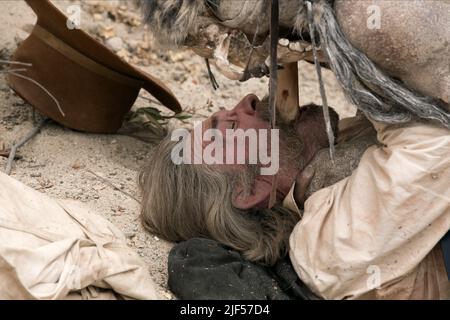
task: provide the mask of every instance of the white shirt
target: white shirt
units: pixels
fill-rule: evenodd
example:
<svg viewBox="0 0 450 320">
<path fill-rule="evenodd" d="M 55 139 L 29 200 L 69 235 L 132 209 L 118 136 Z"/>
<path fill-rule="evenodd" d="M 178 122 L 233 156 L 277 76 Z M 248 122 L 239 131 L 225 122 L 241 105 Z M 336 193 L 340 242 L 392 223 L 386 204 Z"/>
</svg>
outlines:
<svg viewBox="0 0 450 320">
<path fill-rule="evenodd" d="M 329 187 L 320 190 L 311 195 L 305 203 L 303 217 L 292 232 L 290 240 L 290 255 L 294 268 L 304 283 L 316 294 L 327 299 L 450 299 L 450 285 L 443 262 L 442 253 L 438 243 L 450 228 L 450 130 L 420 123 L 399 126 L 374 123 L 381 146 L 371 146 L 364 154 L 356 171 L 350 176 Z"/>
</svg>

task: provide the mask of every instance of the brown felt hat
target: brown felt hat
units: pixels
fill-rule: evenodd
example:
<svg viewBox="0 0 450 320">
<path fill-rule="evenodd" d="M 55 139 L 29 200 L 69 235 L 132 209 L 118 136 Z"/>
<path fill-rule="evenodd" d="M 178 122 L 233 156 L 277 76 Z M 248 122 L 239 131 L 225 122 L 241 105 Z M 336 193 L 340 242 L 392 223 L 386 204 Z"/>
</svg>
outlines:
<svg viewBox="0 0 450 320">
<path fill-rule="evenodd" d="M 29 37 L 21 44 L 12 58 L 16 61 L 33 64 L 26 71 L 8 75 L 9 85 L 26 101 L 50 118 L 70 128 L 88 132 L 101 133 L 114 133 L 120 128 L 124 117 L 134 103 L 141 88 L 145 89 L 164 105 L 176 113 L 181 112 L 181 106 L 171 91 L 160 81 L 127 63 L 83 31 L 78 29 L 70 30 L 67 26 L 68 18 L 48 0 L 25 0 L 38 16 L 38 21 Z M 53 97 L 59 102 L 59 108 Z M 28 81 L 23 76 L 33 79 Z"/>
</svg>

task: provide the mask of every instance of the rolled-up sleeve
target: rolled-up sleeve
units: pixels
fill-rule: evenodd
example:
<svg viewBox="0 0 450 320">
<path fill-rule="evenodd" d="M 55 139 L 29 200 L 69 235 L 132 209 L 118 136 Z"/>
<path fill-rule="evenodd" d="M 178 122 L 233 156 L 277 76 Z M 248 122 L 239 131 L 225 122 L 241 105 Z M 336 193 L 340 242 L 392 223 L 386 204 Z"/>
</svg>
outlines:
<svg viewBox="0 0 450 320">
<path fill-rule="evenodd" d="M 372 146 L 364 154 L 356 171 L 349 177 L 329 187 L 322 189 L 315 193 L 306 201 L 303 217 L 294 230 L 290 239 L 290 254 L 293 265 L 302 280 L 317 294 L 328 299 L 358 298 L 377 288 L 390 285 L 412 272 L 431 251 L 450 228 L 450 130 L 420 123 L 411 124 L 407 126 L 390 126 L 374 123 L 381 146 Z"/>
</svg>

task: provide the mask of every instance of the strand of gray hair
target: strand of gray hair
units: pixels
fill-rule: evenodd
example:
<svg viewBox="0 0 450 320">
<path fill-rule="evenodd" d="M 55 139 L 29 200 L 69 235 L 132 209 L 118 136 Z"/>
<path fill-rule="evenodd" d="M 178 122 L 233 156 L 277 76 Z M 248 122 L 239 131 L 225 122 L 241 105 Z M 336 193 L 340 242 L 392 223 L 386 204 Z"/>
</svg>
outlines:
<svg viewBox="0 0 450 320">
<path fill-rule="evenodd" d="M 314 17 L 314 23 L 320 37 L 322 46 L 328 57 L 330 66 L 349 100 L 368 116 L 377 121 L 388 123 L 402 123 L 410 121 L 414 116 L 424 119 L 437 121 L 446 127 L 450 129 L 450 113 L 440 107 L 438 100 L 430 97 L 423 96 L 408 89 L 400 83 L 392 79 L 382 71 L 363 53 L 352 46 L 342 31 L 331 7 L 327 2 L 315 3 L 315 6 L 321 7 L 314 11 L 322 13 Z"/>
</svg>

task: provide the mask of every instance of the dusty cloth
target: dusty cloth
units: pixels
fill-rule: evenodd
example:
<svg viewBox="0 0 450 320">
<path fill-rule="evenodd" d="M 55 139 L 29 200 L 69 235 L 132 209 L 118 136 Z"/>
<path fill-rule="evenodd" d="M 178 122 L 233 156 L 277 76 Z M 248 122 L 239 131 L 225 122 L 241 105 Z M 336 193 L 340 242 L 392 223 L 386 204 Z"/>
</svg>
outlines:
<svg viewBox="0 0 450 320">
<path fill-rule="evenodd" d="M 20 182 L 0 172 L 0 299 L 158 299 L 157 295 L 145 265 L 133 250 L 127 247 L 125 238 L 116 227 L 103 218 L 71 202 L 54 200 L 26 186 Z"/>
<path fill-rule="evenodd" d="M 404 126 L 374 124 L 380 145 L 370 147 L 364 154 L 357 169 L 348 177 L 311 195 L 305 203 L 302 220 L 297 224 L 290 237 L 290 257 L 296 272 L 314 293 L 327 299 L 450 299 L 450 285 L 443 262 L 442 252 L 438 243 L 450 228 L 450 131 L 427 124 L 415 123 Z M 291 192 L 285 201 L 293 200 Z"/>
<path fill-rule="evenodd" d="M 292 287 L 286 283 L 282 289 L 273 274 L 274 270 L 256 264 L 246 260 L 241 254 L 213 240 L 207 239 L 195 238 L 180 243 L 174 246 L 169 254 L 168 267 L 169 272 L 168 283 L 169 288 L 181 299 L 211 299 L 220 300 L 224 299 L 237 300 L 284 300 L 292 298 L 285 290 Z M 294 270 L 290 267 L 294 277 L 293 283 L 297 277 Z"/>
</svg>

